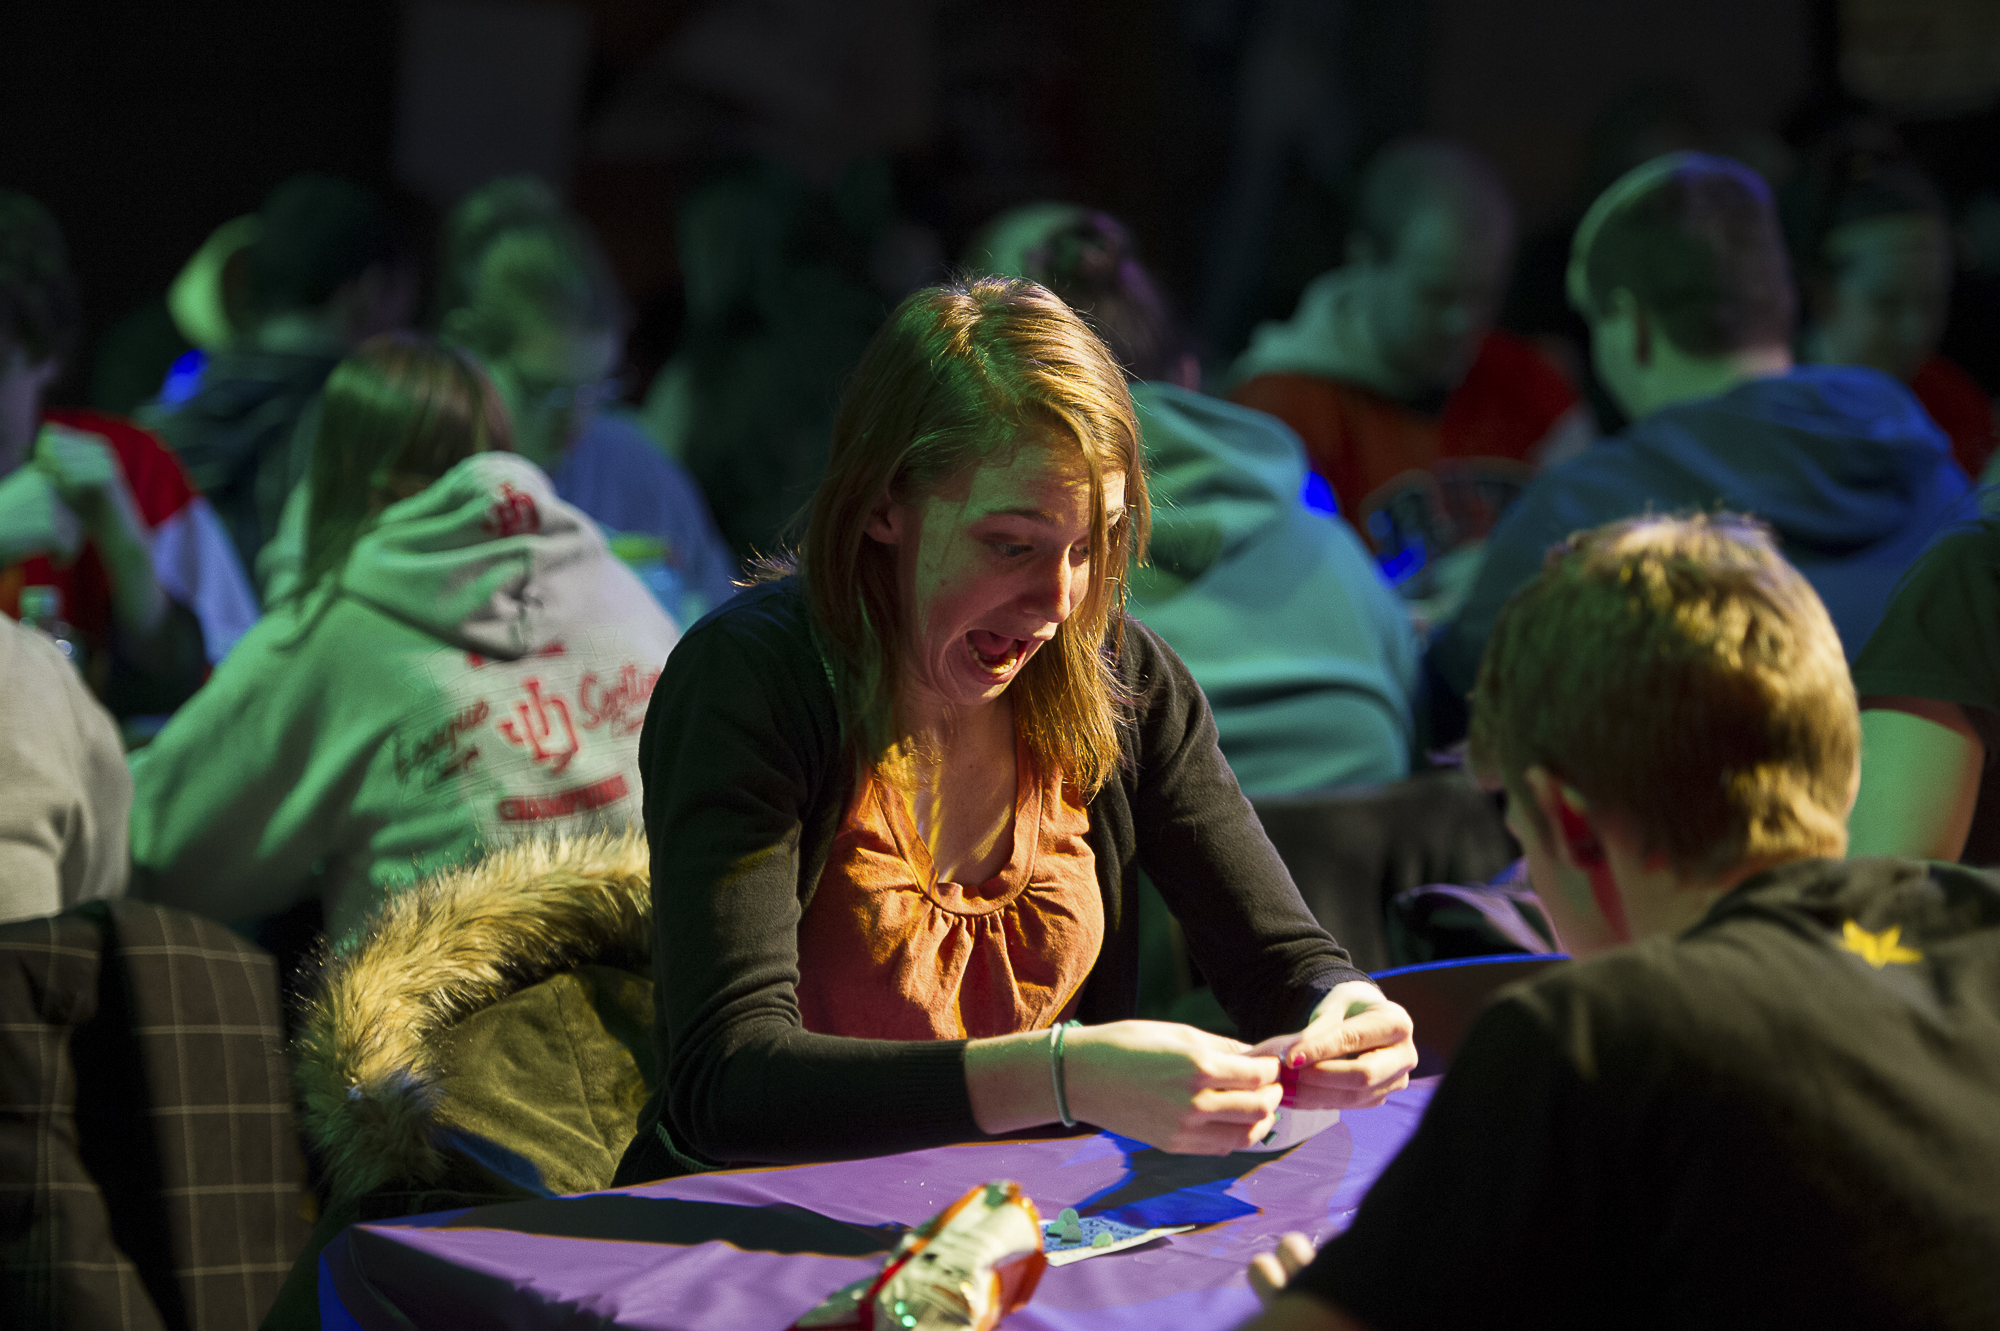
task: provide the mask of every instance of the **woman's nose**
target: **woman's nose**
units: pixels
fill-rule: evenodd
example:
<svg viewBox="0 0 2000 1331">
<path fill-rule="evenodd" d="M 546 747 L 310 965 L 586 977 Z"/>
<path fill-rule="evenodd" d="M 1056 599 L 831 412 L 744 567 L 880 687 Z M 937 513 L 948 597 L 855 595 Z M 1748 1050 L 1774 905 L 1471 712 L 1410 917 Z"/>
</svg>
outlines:
<svg viewBox="0 0 2000 1331">
<path fill-rule="evenodd" d="M 1087 571 L 1087 565 L 1081 568 L 1073 564 L 1066 549 L 1049 561 L 1036 579 L 1034 593 L 1036 612 L 1056 623 L 1064 622 L 1072 611 L 1082 586 L 1081 579 Z"/>
</svg>

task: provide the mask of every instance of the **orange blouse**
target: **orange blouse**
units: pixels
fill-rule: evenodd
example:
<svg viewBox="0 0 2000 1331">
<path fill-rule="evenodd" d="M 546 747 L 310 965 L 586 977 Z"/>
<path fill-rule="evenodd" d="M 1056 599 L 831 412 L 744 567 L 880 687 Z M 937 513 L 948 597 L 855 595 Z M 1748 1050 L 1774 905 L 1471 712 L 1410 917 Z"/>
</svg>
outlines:
<svg viewBox="0 0 2000 1331">
<path fill-rule="evenodd" d="M 1062 1017 L 1096 961 L 1104 936 L 1103 905 L 1087 835 L 1089 812 L 1060 779 L 1039 780 L 1028 749 L 1017 740 L 1017 790 L 1012 851 L 1004 869 L 981 885 L 940 882 L 904 795 L 875 775 L 860 783 L 799 928 L 799 1003 L 803 1025 L 814 1033 L 907 1040 L 978 1038 L 1045 1028 Z"/>
</svg>

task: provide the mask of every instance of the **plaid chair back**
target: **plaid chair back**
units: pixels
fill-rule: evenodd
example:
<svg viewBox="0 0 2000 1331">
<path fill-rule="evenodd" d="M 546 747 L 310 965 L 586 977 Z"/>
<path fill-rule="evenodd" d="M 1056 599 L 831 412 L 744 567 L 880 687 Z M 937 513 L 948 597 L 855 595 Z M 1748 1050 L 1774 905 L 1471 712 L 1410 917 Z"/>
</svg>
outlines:
<svg viewBox="0 0 2000 1331">
<path fill-rule="evenodd" d="M 0 1297 L 0 1323 L 12 1328 L 161 1328 L 165 1331 L 250 1331 L 258 1325 L 305 1238 L 309 1216 L 286 1067 L 275 970 L 270 956 L 220 926 L 178 911 L 136 902 L 94 903 L 64 915 L 0 926 Z"/>
</svg>

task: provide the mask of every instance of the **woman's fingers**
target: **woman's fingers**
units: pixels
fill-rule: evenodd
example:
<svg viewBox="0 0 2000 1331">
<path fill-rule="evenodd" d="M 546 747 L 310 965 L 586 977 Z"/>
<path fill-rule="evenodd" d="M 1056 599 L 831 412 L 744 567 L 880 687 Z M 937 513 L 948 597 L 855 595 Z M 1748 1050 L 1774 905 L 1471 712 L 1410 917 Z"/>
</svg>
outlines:
<svg viewBox="0 0 2000 1331">
<path fill-rule="evenodd" d="M 1377 1048 L 1397 1045 L 1410 1040 L 1413 1028 L 1409 1015 L 1401 1006 L 1385 1001 L 1349 1017 L 1328 1016 L 1312 1023 L 1285 1055 L 1289 1064 L 1299 1066 L 1346 1058 Z"/>
<path fill-rule="evenodd" d="M 1204 1089 L 1196 1092 L 1191 1101 L 1191 1108 L 1194 1113 L 1209 1120 L 1226 1123 L 1254 1123 L 1275 1113 L 1283 1093 L 1283 1088 L 1275 1082 L 1264 1087 L 1247 1090 Z"/>
<path fill-rule="evenodd" d="M 1251 1122 L 1204 1120 L 1183 1125 L 1182 1131 L 1164 1145 L 1163 1149 L 1175 1154 L 1209 1155 L 1226 1155 L 1255 1145 L 1269 1135 L 1276 1125 L 1276 1114 L 1268 1114 Z"/>
<path fill-rule="evenodd" d="M 1417 1061 L 1414 1047 L 1398 1047 L 1374 1050 L 1354 1058 L 1326 1062 L 1299 1070 L 1294 1100 L 1301 1108 L 1370 1108 L 1382 1102 L 1388 1095 L 1405 1088 Z"/>
<path fill-rule="evenodd" d="M 1277 1057 L 1257 1056 L 1228 1052 L 1224 1053 L 1204 1053 L 1195 1059 L 1198 1089 L 1210 1088 L 1242 1090 L 1276 1085 L 1282 1067 Z"/>
</svg>

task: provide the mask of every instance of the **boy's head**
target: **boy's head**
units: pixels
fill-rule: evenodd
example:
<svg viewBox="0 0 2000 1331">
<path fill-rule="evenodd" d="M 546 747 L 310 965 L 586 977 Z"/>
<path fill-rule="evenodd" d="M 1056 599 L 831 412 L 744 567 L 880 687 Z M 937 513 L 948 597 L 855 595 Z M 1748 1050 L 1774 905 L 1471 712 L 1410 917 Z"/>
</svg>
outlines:
<svg viewBox="0 0 2000 1331">
<path fill-rule="evenodd" d="M 1573 951 L 1633 940 L 1676 913 L 1644 894 L 1731 885 L 1748 871 L 1798 858 L 1843 854 L 1859 759 L 1858 709 L 1841 645 L 1819 597 L 1752 520 L 1722 515 L 1632 518 L 1574 534 L 1502 611 L 1487 647 L 1473 696 L 1470 759 L 1482 779 L 1504 787 L 1537 884 Z"/>
<path fill-rule="evenodd" d="M 1575 232 L 1568 271 L 1568 300 L 1591 326 L 1593 361 L 1605 386 L 1632 416 L 1644 415 L 1648 392 L 1644 377 L 1669 360 L 1719 361 L 1748 352 L 1789 348 L 1796 308 L 1787 255 L 1770 189 L 1752 169 L 1729 158 L 1681 151 L 1653 159 L 1622 176 L 1594 202 Z"/>
<path fill-rule="evenodd" d="M 1415 138 L 1389 144 L 1372 159 L 1359 180 L 1349 260 L 1365 272 L 1376 350 L 1390 369 L 1423 389 L 1454 389 L 1468 370 L 1495 318 L 1512 262 L 1515 228 L 1512 206 L 1497 173 L 1476 154 L 1446 141 Z"/>
</svg>

